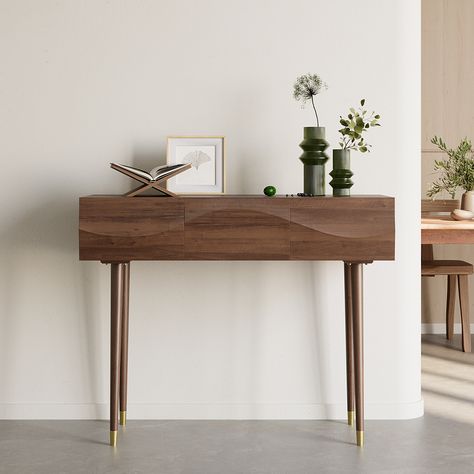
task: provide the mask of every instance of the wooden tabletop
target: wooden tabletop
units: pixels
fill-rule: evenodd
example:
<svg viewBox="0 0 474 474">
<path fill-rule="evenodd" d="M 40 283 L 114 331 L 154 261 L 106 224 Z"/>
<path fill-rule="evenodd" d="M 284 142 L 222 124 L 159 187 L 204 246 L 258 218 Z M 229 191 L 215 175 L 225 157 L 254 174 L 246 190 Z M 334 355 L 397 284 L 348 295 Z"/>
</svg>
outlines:
<svg viewBox="0 0 474 474">
<path fill-rule="evenodd" d="M 421 219 L 421 238 L 422 244 L 469 244 L 474 243 L 474 220 L 466 221 L 456 221 L 447 216 L 443 216 L 441 217 L 426 217 Z"/>
</svg>

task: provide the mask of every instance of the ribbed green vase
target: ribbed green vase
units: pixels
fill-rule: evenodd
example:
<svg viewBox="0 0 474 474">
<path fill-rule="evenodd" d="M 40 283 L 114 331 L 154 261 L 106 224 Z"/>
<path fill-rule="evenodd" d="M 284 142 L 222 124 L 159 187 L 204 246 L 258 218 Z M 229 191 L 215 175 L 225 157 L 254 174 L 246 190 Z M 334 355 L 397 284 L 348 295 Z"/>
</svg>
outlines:
<svg viewBox="0 0 474 474">
<path fill-rule="evenodd" d="M 329 182 L 333 189 L 333 196 L 350 196 L 350 189 L 353 185 L 353 181 L 351 179 L 353 173 L 350 169 L 350 150 L 338 149 L 333 149 L 333 169 L 329 174 L 333 179 Z"/>
<path fill-rule="evenodd" d="M 329 158 L 325 152 L 329 144 L 325 139 L 325 127 L 304 127 L 304 138 L 299 146 L 303 149 L 303 153 L 299 158 L 302 162 L 304 166 L 304 193 L 316 196 L 325 195 L 325 164 Z"/>
</svg>

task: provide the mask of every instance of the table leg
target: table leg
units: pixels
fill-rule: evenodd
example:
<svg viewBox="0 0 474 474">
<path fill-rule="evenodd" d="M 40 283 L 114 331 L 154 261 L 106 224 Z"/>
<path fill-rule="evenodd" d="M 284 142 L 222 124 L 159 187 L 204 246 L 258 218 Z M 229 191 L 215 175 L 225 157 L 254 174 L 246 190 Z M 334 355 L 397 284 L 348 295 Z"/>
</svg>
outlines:
<svg viewBox="0 0 474 474">
<path fill-rule="evenodd" d="M 364 370 L 363 347 L 363 263 L 351 263 L 351 270 L 352 302 L 353 324 L 354 360 L 355 378 L 355 394 L 356 416 L 356 424 L 357 446 L 363 446 L 364 442 Z"/>
<path fill-rule="evenodd" d="M 454 322 L 455 304 L 457 281 L 457 275 L 448 275 L 447 279 L 448 279 L 447 303 L 446 308 L 446 336 L 448 340 L 452 340 L 454 331 Z"/>
<path fill-rule="evenodd" d="M 123 264 L 122 298 L 121 327 L 121 346 L 120 369 L 120 425 L 126 426 L 127 398 L 128 366 L 128 345 L 129 323 L 129 295 L 130 273 L 130 264 L 128 262 Z"/>
<path fill-rule="evenodd" d="M 354 394 L 355 390 L 354 381 L 354 361 L 353 338 L 352 302 L 351 264 L 344 261 L 344 280 L 345 302 L 345 328 L 346 350 L 346 379 L 347 401 L 347 417 L 348 425 L 351 426 L 354 424 Z"/>
<path fill-rule="evenodd" d="M 110 445 L 115 447 L 117 442 L 118 420 L 119 383 L 120 379 L 120 357 L 121 335 L 123 294 L 123 282 L 124 264 L 120 263 L 111 263 L 111 315 L 110 368 Z"/>
<path fill-rule="evenodd" d="M 470 332 L 469 309 L 469 298 L 468 279 L 468 275 L 458 275 L 459 292 L 460 310 L 461 316 L 462 338 L 462 350 L 465 352 L 471 352 L 471 336 Z"/>
</svg>

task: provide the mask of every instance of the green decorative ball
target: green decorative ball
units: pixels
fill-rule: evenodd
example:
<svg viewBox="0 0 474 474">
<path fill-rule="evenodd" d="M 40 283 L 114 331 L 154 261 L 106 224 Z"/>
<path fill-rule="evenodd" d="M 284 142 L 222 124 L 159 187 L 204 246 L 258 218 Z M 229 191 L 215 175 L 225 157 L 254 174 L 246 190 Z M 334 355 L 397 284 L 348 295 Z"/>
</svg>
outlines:
<svg viewBox="0 0 474 474">
<path fill-rule="evenodd" d="M 263 191 L 266 196 L 270 196 L 270 197 L 275 195 L 276 193 L 276 189 L 275 187 L 270 185 L 271 186 L 266 186 Z"/>
</svg>

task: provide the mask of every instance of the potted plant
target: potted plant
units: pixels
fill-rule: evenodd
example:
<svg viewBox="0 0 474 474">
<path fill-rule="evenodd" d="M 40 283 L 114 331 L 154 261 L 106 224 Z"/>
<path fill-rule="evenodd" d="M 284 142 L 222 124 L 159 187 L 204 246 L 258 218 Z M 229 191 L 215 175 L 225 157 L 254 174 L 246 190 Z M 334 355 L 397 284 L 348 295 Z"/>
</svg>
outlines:
<svg viewBox="0 0 474 474">
<path fill-rule="evenodd" d="M 471 140 L 464 138 L 455 149 L 448 148 L 442 138 L 436 136 L 430 141 L 435 145 L 443 152 L 447 154 L 447 158 L 435 161 L 434 170 L 442 174 L 437 181 L 433 182 L 430 188 L 427 192 L 428 197 L 432 197 L 442 191 L 448 192 L 453 199 L 458 188 L 464 189 L 461 201 L 461 209 L 472 211 L 474 212 L 474 152 L 472 148 Z"/>
<path fill-rule="evenodd" d="M 303 153 L 299 158 L 302 162 L 304 166 L 304 193 L 308 195 L 325 195 L 325 164 L 328 159 L 325 151 L 329 144 L 325 139 L 325 127 L 321 127 L 319 123 L 319 119 L 314 100 L 316 95 L 328 88 L 318 75 L 308 73 L 308 74 L 297 77 L 294 87 L 293 95 L 296 100 L 301 101 L 303 109 L 307 101 L 311 101 L 316 120 L 316 126 L 310 126 L 304 127 L 304 137 L 299 146 L 303 149 Z"/>
<path fill-rule="evenodd" d="M 370 115 L 365 108 L 365 99 L 361 99 L 359 109 L 351 108 L 349 114 L 345 117 L 340 116 L 340 123 L 342 127 L 339 131 L 341 138 L 339 144 L 341 148 L 333 150 L 333 169 L 329 175 L 333 178 L 330 183 L 333 188 L 333 196 L 349 196 L 351 188 L 353 184 L 351 177 L 354 175 L 350 169 L 350 154 L 351 150 L 358 151 L 362 153 L 366 153 L 370 151 L 371 145 L 367 143 L 363 135 L 372 127 L 376 127 L 380 126 L 379 122 L 380 116 L 373 111 Z"/>
</svg>

